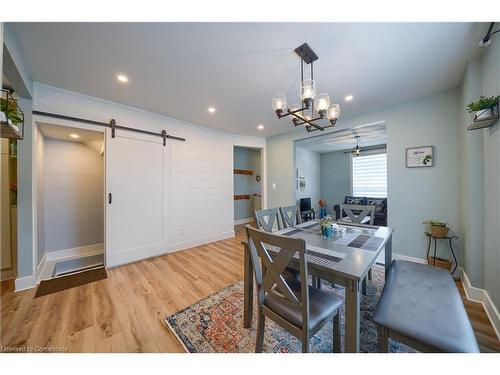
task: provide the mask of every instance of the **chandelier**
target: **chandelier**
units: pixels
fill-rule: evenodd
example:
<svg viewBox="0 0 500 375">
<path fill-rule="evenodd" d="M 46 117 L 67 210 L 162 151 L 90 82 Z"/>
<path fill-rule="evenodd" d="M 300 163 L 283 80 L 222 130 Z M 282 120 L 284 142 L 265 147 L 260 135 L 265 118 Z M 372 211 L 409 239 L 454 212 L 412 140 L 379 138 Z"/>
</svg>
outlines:
<svg viewBox="0 0 500 375">
<path fill-rule="evenodd" d="M 352 151 L 353 156 L 358 156 L 360 155 L 362 150 L 361 149 L 359 146 L 359 140 L 360 136 L 356 136 L 354 137 L 356 140 L 356 146 Z"/>
<path fill-rule="evenodd" d="M 317 94 L 316 82 L 314 81 L 313 70 L 313 62 L 318 60 L 318 55 L 305 43 L 294 50 L 300 57 L 301 88 L 300 93 L 301 105 L 297 104 L 287 108 L 286 94 L 275 94 L 272 101 L 272 106 L 278 118 L 280 119 L 287 116 L 292 116 L 292 121 L 295 127 L 305 125 L 306 130 L 310 132 L 318 130 L 322 131 L 335 125 L 340 114 L 340 108 L 338 104 L 330 104 L 330 96 L 326 93 Z M 304 62 L 310 65 L 310 79 L 304 79 Z M 320 125 L 318 121 L 325 119 L 329 119 L 329 125 Z"/>
</svg>

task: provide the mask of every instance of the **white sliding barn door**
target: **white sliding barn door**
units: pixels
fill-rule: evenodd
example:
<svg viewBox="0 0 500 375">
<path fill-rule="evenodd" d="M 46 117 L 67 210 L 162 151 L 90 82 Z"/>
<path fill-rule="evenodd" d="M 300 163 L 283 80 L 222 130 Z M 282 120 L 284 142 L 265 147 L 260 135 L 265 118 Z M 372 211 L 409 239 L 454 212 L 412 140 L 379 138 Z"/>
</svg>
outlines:
<svg viewBox="0 0 500 375">
<path fill-rule="evenodd" d="M 111 132 L 107 132 L 106 147 L 106 266 L 111 267 L 166 253 L 168 248 L 166 208 L 168 159 L 167 154 L 167 148 L 163 146 L 162 138 L 132 132 L 116 130 L 116 138 L 111 138 Z"/>
</svg>

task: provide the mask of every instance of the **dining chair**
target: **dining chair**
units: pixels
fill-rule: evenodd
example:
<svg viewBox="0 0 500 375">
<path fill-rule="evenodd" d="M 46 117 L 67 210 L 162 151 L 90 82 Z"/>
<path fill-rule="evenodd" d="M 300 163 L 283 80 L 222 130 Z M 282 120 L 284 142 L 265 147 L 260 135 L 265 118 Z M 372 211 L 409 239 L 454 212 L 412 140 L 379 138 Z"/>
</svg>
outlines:
<svg viewBox="0 0 500 375">
<path fill-rule="evenodd" d="M 266 316 L 293 335 L 302 341 L 302 352 L 309 352 L 309 339 L 315 335 L 329 320 L 333 318 L 333 352 L 340 352 L 340 342 L 341 338 L 339 310 L 343 303 L 343 299 L 308 285 L 308 276 L 306 256 L 306 245 L 304 240 L 299 238 L 292 238 L 264 232 L 246 225 L 247 236 L 257 287 L 258 320 L 257 325 L 256 352 L 262 352 L 265 332 L 265 326 Z M 297 253 L 300 269 L 300 280 L 290 280 L 283 277 L 284 270 Z"/>
<path fill-rule="evenodd" d="M 375 205 L 362 205 L 344 204 L 340 204 L 340 215 L 342 216 L 344 211 L 345 212 L 349 221 L 353 223 L 362 224 L 364 220 L 367 216 L 370 216 L 369 224 L 372 225 L 374 224 L 375 212 Z M 362 283 L 362 293 L 366 296 L 366 279 L 364 279 Z M 368 275 L 368 279 L 371 280 L 372 278 L 372 269 L 370 268 Z"/>
<path fill-rule="evenodd" d="M 288 206 L 286 207 L 280 207 L 279 210 L 281 215 L 282 221 L 284 228 L 287 228 L 302 223 L 300 213 L 298 206 Z"/>
<path fill-rule="evenodd" d="M 261 229 L 269 233 L 273 231 L 276 226 L 277 230 L 282 230 L 282 225 L 280 221 L 278 208 L 272 208 L 270 209 L 255 211 L 254 210 L 254 214 L 258 229 Z"/>
<path fill-rule="evenodd" d="M 370 217 L 369 224 L 373 226 L 375 214 L 375 205 L 364 205 L 344 204 L 340 204 L 340 215 L 341 216 L 340 221 L 344 220 L 343 213 L 344 211 L 347 216 L 349 222 L 355 223 L 362 224 L 366 217 L 368 216 Z"/>
</svg>

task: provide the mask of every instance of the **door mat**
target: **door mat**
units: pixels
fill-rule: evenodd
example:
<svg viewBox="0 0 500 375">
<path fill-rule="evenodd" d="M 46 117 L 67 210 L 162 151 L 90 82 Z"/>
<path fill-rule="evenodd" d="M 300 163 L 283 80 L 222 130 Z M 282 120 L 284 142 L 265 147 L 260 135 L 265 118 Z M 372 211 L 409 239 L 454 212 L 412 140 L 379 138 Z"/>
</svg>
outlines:
<svg viewBox="0 0 500 375">
<path fill-rule="evenodd" d="M 34 298 L 36 298 L 65 290 L 97 281 L 102 280 L 107 278 L 107 275 L 105 269 L 101 267 L 87 271 L 77 273 L 65 276 L 58 277 L 53 279 L 41 281 Z"/>
</svg>

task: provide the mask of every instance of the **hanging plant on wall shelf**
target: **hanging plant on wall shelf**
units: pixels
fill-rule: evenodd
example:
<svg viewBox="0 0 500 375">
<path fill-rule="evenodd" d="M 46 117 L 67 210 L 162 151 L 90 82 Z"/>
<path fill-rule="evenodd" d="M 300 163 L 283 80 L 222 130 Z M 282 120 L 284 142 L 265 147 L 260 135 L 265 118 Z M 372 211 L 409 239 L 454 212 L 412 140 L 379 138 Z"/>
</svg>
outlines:
<svg viewBox="0 0 500 375">
<path fill-rule="evenodd" d="M 496 96 L 487 97 L 481 96 L 480 99 L 467 105 L 467 111 L 470 113 L 476 113 L 475 119 L 479 120 L 494 117 L 499 115 L 494 111 L 498 112 L 498 105 L 500 98 L 500 96 Z"/>
</svg>

